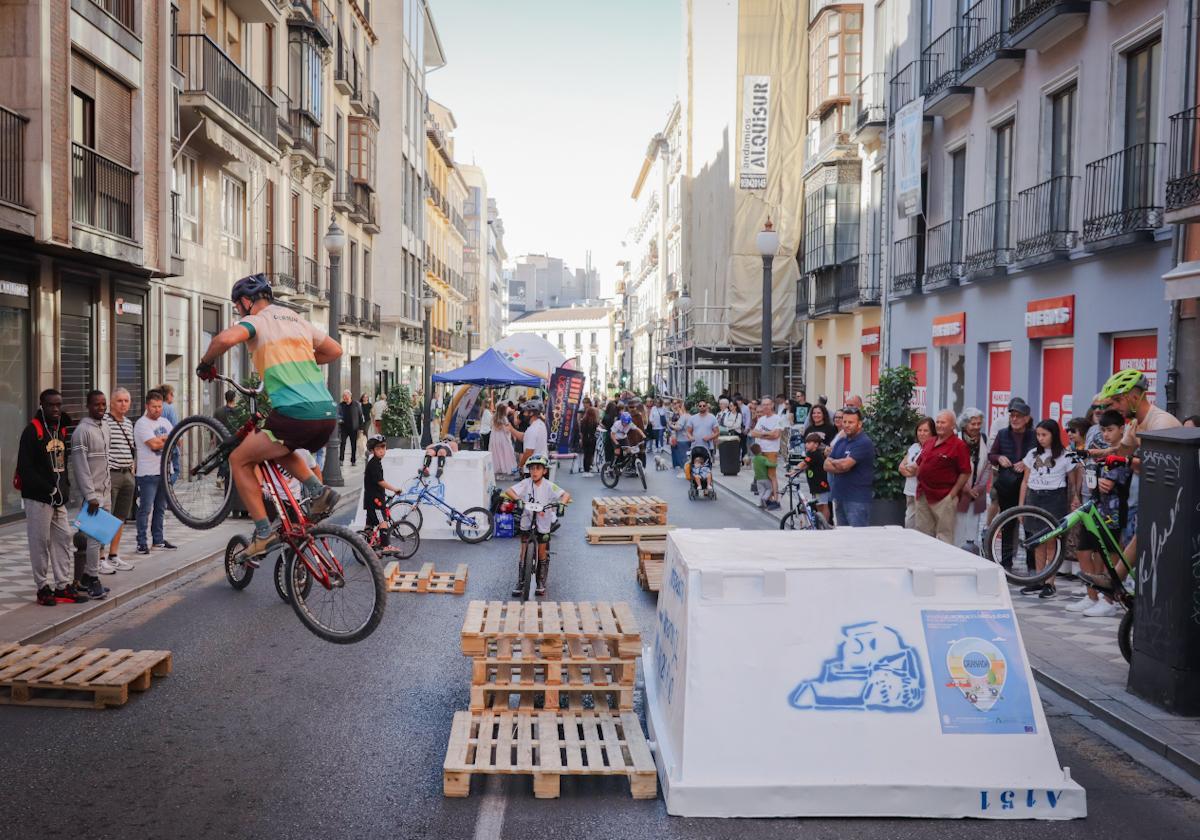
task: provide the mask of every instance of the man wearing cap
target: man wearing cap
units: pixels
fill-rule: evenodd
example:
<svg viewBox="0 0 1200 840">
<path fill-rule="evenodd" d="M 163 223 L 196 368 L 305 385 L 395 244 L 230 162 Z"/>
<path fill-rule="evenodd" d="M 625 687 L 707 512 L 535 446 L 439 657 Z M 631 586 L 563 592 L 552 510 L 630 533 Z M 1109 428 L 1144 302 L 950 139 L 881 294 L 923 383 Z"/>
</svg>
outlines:
<svg viewBox="0 0 1200 840">
<path fill-rule="evenodd" d="M 1014 397 L 1008 405 L 1009 424 L 998 431 L 988 456 L 988 460 L 996 470 L 993 486 L 996 492 L 997 503 L 1001 512 L 1018 505 L 1024 469 L 1023 458 L 1035 445 L 1036 439 L 1031 423 L 1031 411 L 1029 406 L 1021 397 Z M 1006 568 L 1011 568 L 1017 535 L 1015 526 L 1007 529 L 1003 536 L 1003 545 L 1001 563 Z"/>
</svg>

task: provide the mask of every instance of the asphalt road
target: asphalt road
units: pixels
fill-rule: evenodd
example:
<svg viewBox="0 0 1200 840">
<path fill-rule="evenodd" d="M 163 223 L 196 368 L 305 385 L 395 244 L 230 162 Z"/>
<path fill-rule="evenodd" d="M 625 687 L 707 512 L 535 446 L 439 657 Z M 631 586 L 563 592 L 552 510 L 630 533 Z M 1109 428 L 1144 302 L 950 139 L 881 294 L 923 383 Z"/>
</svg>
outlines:
<svg viewBox="0 0 1200 840">
<path fill-rule="evenodd" d="M 1088 791 L 1089 819 L 1067 823 L 895 820 L 697 820 L 668 817 L 662 801 L 633 801 L 623 779 L 564 779 L 559 800 L 534 800 L 528 777 L 476 779 L 466 800 L 442 797 L 441 767 L 453 711 L 468 707 L 469 661 L 460 654 L 458 635 L 467 598 L 505 598 L 515 579 L 516 542 L 494 541 L 478 546 L 427 540 L 416 558 L 444 568 L 470 562 L 468 596 L 392 595 L 381 629 L 358 646 L 332 646 L 309 634 L 276 595 L 266 573 L 241 592 L 231 590 L 218 566 L 71 634 L 81 644 L 173 650 L 175 672 L 123 707 L 101 712 L 0 707 L 0 836 L 7 838 L 359 838 L 512 838 L 593 836 L 607 838 L 871 838 L 958 837 L 1150 838 L 1194 836 L 1200 817 L 1200 803 L 1096 735 L 1068 712 L 1050 703 L 1048 713 L 1060 760 Z M 605 492 L 597 480 L 565 475 L 562 483 L 578 498 L 555 542 L 550 596 L 562 600 L 628 600 L 646 629 L 651 626 L 655 601 L 634 582 L 634 551 L 628 546 L 587 546 L 582 539 L 592 496 Z M 687 501 L 683 482 L 652 471 L 651 491 L 670 500 L 672 521 L 682 527 L 770 528 L 771 522 L 744 503 L 727 497 L 711 502 Z"/>
</svg>

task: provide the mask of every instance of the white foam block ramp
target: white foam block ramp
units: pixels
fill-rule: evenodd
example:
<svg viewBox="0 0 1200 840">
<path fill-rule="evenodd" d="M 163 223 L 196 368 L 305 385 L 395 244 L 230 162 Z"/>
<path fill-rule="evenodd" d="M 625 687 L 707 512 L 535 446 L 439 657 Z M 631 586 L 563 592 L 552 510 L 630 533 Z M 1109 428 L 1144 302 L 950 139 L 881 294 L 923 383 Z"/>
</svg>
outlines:
<svg viewBox="0 0 1200 840">
<path fill-rule="evenodd" d="M 490 507 L 491 490 L 495 483 L 490 452 L 461 451 L 447 457 L 442 478 L 445 487 L 444 498 L 453 507 L 461 512 L 471 507 Z M 389 449 L 384 456 L 384 479 L 393 486 L 406 490 L 412 485 L 424 461 L 424 451 L 419 449 Z M 448 522 L 445 514 L 429 502 L 421 504 L 423 523 L 420 533 L 423 539 L 457 539 L 453 524 Z M 366 489 L 360 488 L 359 510 L 353 523 L 354 528 L 365 528 L 365 512 L 362 505 L 362 493 Z M 437 462 L 436 456 L 431 463 L 429 481 L 435 481 Z"/>
<path fill-rule="evenodd" d="M 669 532 L 656 624 L 645 652 L 648 721 L 668 813 L 696 817 L 880 816 L 1068 819 L 1087 816 L 1085 792 L 1059 764 L 1000 567 L 914 531 L 897 528 L 843 528 L 819 532 L 676 530 Z"/>
</svg>

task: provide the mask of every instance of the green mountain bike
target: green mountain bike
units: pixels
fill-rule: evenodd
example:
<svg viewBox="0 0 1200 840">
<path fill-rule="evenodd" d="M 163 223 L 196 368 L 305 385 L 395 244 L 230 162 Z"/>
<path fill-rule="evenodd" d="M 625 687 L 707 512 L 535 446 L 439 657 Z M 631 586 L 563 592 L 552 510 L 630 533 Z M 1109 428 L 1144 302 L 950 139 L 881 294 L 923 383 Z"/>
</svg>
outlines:
<svg viewBox="0 0 1200 840">
<path fill-rule="evenodd" d="M 1126 609 L 1118 630 L 1118 643 L 1125 661 L 1131 661 L 1134 617 L 1134 594 L 1123 587 L 1119 567 L 1128 576 L 1133 570 L 1126 561 L 1120 544 L 1110 528 L 1110 524 L 1095 506 L 1094 502 L 1088 501 L 1059 521 L 1041 508 L 1025 505 L 1012 508 L 1001 513 L 988 528 L 983 545 L 983 553 L 986 558 L 1002 565 L 1009 580 L 1018 585 L 1035 585 L 1051 579 L 1063 562 L 1065 555 L 1065 536 L 1077 524 L 1095 537 L 1101 549 L 1098 553 L 1108 573 L 1091 582 L 1095 590 Z"/>
</svg>

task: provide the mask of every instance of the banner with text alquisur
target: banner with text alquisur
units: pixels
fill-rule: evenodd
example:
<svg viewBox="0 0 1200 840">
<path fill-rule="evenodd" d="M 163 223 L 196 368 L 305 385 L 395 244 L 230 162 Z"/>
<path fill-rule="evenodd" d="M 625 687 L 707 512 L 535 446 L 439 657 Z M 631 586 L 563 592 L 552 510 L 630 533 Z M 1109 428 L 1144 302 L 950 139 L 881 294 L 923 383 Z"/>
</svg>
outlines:
<svg viewBox="0 0 1200 840">
<path fill-rule="evenodd" d="M 760 75 L 745 75 L 743 81 L 742 126 L 740 149 L 739 188 L 745 190 L 765 190 L 767 186 L 767 170 L 770 96 L 770 76 Z"/>
<path fill-rule="evenodd" d="M 580 371 L 560 367 L 556 369 L 551 377 L 548 390 L 549 400 L 547 419 L 549 424 L 548 435 L 548 448 L 557 452 L 564 453 L 568 452 L 573 433 L 578 408 L 583 394 L 585 375 Z"/>
</svg>

